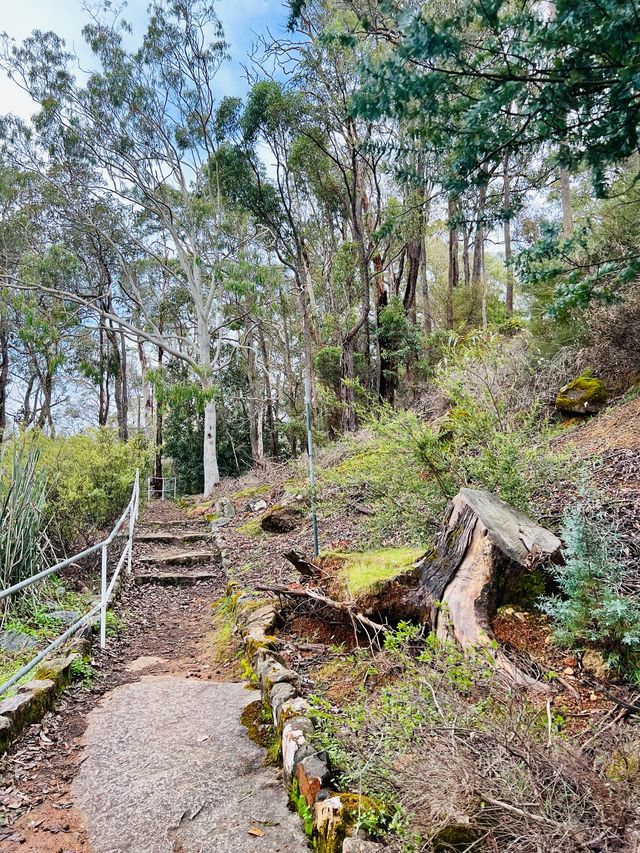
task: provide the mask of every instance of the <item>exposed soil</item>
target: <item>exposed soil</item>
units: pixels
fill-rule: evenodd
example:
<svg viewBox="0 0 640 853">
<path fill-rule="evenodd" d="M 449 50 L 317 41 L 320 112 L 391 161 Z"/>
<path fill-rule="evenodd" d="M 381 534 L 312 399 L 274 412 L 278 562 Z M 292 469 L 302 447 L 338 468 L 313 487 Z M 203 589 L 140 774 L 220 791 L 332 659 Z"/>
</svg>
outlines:
<svg viewBox="0 0 640 853">
<path fill-rule="evenodd" d="M 93 661 L 94 674 L 89 688 L 78 683 L 66 690 L 57 709 L 45 716 L 41 723 L 29 727 L 0 761 L 0 848 L 6 853 L 88 853 L 90 848 L 71 796 L 71 783 L 81 758 L 80 740 L 86 728 L 86 716 L 105 693 L 120 685 L 153 673 L 178 674 L 188 678 L 236 681 L 235 663 L 213 664 L 211 625 L 212 603 L 223 593 L 226 581 L 221 570 L 219 580 L 183 587 L 147 585 L 125 587 L 114 609 L 123 626 L 116 636 L 109 638 L 106 651 L 95 650 Z M 150 511 L 153 521 L 184 520 L 184 516 L 171 503 L 153 505 Z"/>
<path fill-rule="evenodd" d="M 219 532 L 230 561 L 229 572 L 244 588 L 259 583 L 286 583 L 300 577 L 283 555 L 284 551 L 294 550 L 308 557 L 313 553 L 312 530 L 308 508 L 300 518 L 298 526 L 292 531 L 284 533 L 267 533 L 258 528 L 260 517 L 271 507 L 296 494 L 291 478 L 297 470 L 294 463 L 285 465 L 270 464 L 260 472 L 253 472 L 238 478 L 225 478 L 216 497 L 226 496 L 232 500 L 236 514 Z M 319 520 L 320 550 L 354 550 L 366 546 L 366 532 L 363 522 L 364 516 L 356 511 L 346 511 L 342 508 L 328 513 L 326 506 Z M 262 499 L 268 506 L 254 511 L 251 507 Z M 199 512 L 197 499 L 193 499 L 195 505 L 187 514 Z M 300 473 L 299 480 L 302 485 L 305 479 Z"/>
<path fill-rule="evenodd" d="M 612 406 L 597 416 L 589 418 L 567 431 L 566 436 L 562 436 L 561 442 L 569 442 L 580 451 L 580 455 L 584 457 L 598 455 L 605 450 L 628 449 L 640 449 L 640 397 L 629 402 Z"/>
</svg>

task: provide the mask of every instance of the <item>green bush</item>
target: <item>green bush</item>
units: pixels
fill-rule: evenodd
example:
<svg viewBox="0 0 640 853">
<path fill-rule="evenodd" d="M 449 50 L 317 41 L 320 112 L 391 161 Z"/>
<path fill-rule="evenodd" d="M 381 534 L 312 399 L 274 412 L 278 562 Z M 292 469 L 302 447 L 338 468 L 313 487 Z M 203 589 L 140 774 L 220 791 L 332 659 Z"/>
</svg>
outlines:
<svg viewBox="0 0 640 853">
<path fill-rule="evenodd" d="M 38 431 L 31 431 L 14 440 L 23 448 L 38 450 L 38 467 L 46 479 L 46 502 L 44 512 L 50 537 L 59 548 L 70 548 L 82 541 L 94 541 L 97 532 L 110 528 L 130 499 L 136 468 L 140 469 L 141 483 L 149 472 L 150 456 L 143 437 L 137 434 L 124 444 L 113 429 L 90 429 L 78 435 L 50 437 Z"/>
<path fill-rule="evenodd" d="M 446 504 L 462 487 L 483 488 L 493 492 L 520 510 L 535 517 L 538 497 L 553 485 L 571 483 L 575 472 L 566 458 L 553 452 L 550 445 L 552 435 L 534 412 L 520 418 L 501 419 L 491 407 L 485 407 L 468 393 L 460 390 L 452 396 L 454 404 L 446 417 L 436 424 L 427 423 L 416 413 L 382 408 L 378 418 L 367 421 L 367 438 L 360 433 L 347 443 L 347 455 L 339 463 L 319 471 L 319 484 L 341 487 L 337 497 L 332 489 L 324 507 L 332 510 L 336 503 L 358 500 L 370 503 L 376 514 L 370 518 L 371 546 L 396 541 L 406 544 L 428 544 L 443 515 Z"/>
<path fill-rule="evenodd" d="M 48 543 L 46 535 L 45 499 L 45 479 L 42 472 L 38 470 L 39 453 L 33 448 L 29 450 L 14 447 L 3 449 L 0 455 L 0 588 L 6 588 L 34 574 L 41 569 Z"/>
<path fill-rule="evenodd" d="M 551 569 L 562 594 L 549 597 L 542 602 L 541 607 L 555 623 L 555 635 L 560 644 L 572 647 L 591 647 L 601 651 L 610 667 L 636 683 L 640 683 L 640 602 L 636 596 L 625 595 L 623 591 L 627 574 L 622 561 L 621 544 L 615 531 L 593 506 L 586 503 L 566 513 L 562 529 L 565 564 Z"/>
</svg>

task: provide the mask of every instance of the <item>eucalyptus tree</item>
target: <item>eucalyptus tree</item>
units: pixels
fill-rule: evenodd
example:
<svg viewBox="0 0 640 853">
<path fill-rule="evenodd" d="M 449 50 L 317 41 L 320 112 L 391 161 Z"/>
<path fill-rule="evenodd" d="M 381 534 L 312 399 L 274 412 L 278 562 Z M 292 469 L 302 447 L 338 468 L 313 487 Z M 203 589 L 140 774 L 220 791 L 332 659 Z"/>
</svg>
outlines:
<svg viewBox="0 0 640 853">
<path fill-rule="evenodd" d="M 5 53 L 4 67 L 42 107 L 27 142 L 37 139 L 46 149 L 43 168 L 52 183 L 60 180 L 68 163 L 82 161 L 90 167 L 77 173 L 87 195 L 118 201 L 124 224 L 133 214 L 149 222 L 149 235 L 134 230 L 130 235 L 142 255 L 154 266 L 158 276 L 187 291 L 192 319 L 189 340 L 177 342 L 158 327 L 158 305 L 151 290 L 143 291 L 125 258 L 120 257 L 120 278 L 139 314 L 140 322 L 133 322 L 100 307 L 101 316 L 112 319 L 130 335 L 143 337 L 193 368 L 206 398 L 203 456 L 205 492 L 209 493 L 219 480 L 216 447 L 215 375 L 220 368 L 228 321 L 224 314 L 226 267 L 238 248 L 238 239 L 227 218 L 222 201 L 206 177 L 206 165 L 215 154 L 218 144 L 215 123 L 215 77 L 227 55 L 221 26 L 211 0 L 155 0 L 150 5 L 146 31 L 139 49 L 130 50 L 131 28 L 107 2 L 84 29 L 84 36 L 93 52 L 97 66 L 82 86 L 70 72 L 71 59 L 61 39 L 53 33 L 37 33 Z M 118 254 L 118 248 L 109 229 L 101 230 L 102 237 Z"/>
<path fill-rule="evenodd" d="M 561 177 L 565 239 L 573 232 L 567 204 L 568 170 L 586 168 L 591 172 L 595 194 L 606 194 L 612 168 L 638 152 L 640 121 L 636 73 L 640 56 L 637 4 L 632 0 L 557 0 L 553 5 L 532 0 L 519 3 L 503 0 L 489 4 L 460 0 L 456 3 L 402 6 L 387 12 L 386 20 L 377 15 L 362 16 L 361 25 L 387 46 L 368 62 L 355 103 L 356 113 L 371 118 L 386 116 L 415 121 L 427 146 L 447 152 L 443 180 L 452 192 L 460 193 L 472 185 L 481 186 L 483 173 L 504 170 L 514 157 L 534 161 L 539 157 L 551 162 Z M 561 299 L 583 303 L 610 290 L 599 286 L 604 279 L 621 286 L 640 271 L 639 255 L 621 257 L 614 253 L 609 264 L 586 266 L 568 282 Z M 571 244 L 560 250 L 547 240 L 543 249 L 550 260 L 571 251 Z M 514 207 L 507 178 L 505 207 Z M 304 4 L 294 9 L 294 17 L 304 8 Z M 507 293 L 507 308 L 511 303 L 511 292 Z"/>
</svg>

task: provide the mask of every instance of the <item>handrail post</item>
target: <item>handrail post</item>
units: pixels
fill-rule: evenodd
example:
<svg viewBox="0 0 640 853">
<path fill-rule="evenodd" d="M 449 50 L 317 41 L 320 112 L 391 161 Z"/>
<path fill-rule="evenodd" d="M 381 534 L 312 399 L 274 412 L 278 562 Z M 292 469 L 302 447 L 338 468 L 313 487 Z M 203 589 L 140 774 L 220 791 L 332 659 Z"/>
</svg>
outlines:
<svg viewBox="0 0 640 853">
<path fill-rule="evenodd" d="M 128 545 L 127 544 L 128 552 L 127 572 L 131 576 L 132 568 L 132 552 L 135 518 L 135 499 L 134 499 L 130 508 L 129 526 Z"/>
<path fill-rule="evenodd" d="M 100 639 L 101 649 L 105 649 L 106 645 L 106 625 L 107 603 L 107 546 L 105 543 L 102 547 L 101 576 L 101 600 L 100 623 Z"/>
</svg>

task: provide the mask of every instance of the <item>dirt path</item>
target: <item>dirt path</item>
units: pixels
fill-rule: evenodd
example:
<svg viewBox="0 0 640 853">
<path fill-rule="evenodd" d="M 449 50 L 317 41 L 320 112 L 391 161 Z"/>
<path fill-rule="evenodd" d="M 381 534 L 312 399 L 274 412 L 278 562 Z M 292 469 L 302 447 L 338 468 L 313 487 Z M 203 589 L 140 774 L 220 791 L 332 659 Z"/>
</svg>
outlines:
<svg viewBox="0 0 640 853">
<path fill-rule="evenodd" d="M 264 767 L 264 752 L 248 739 L 239 719 L 243 708 L 257 696 L 237 680 L 234 661 L 216 665 L 212 654 L 211 603 L 224 591 L 225 577 L 211 543 L 212 560 L 190 567 L 162 565 L 162 553 L 175 551 L 175 543 L 166 537 L 203 532 L 203 526 L 190 522 L 171 504 L 155 504 L 139 526 L 140 542 L 136 544 L 135 581 L 158 575 L 152 582 L 132 583 L 124 590 L 115 608 L 123 628 L 94 659 L 95 673 L 90 686 L 78 684 L 66 691 L 58 709 L 25 732 L 0 763 L 0 817 L 4 812 L 4 825 L 0 830 L 0 849 L 5 853 L 237 853 L 256 849 L 271 853 L 296 853 L 306 848 L 298 819 L 289 812 L 276 770 Z M 175 584 L 166 581 L 169 574 L 183 575 L 197 571 L 209 578 Z M 184 551 L 201 553 L 208 542 L 197 538 L 179 543 Z M 156 531 L 164 542 L 147 541 Z M 158 564 L 142 558 L 158 555 Z"/>
</svg>

